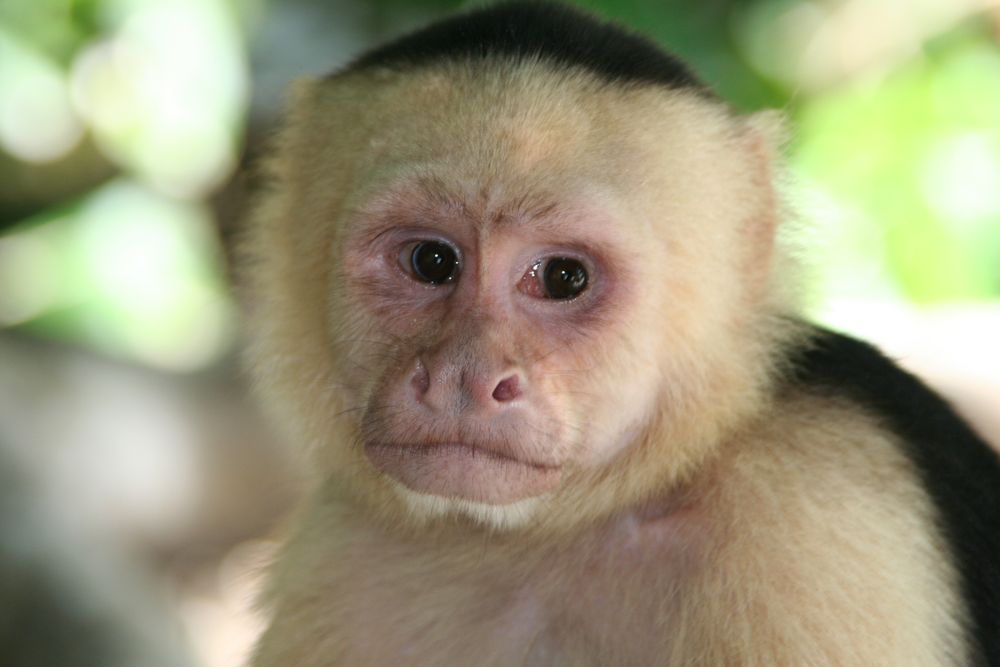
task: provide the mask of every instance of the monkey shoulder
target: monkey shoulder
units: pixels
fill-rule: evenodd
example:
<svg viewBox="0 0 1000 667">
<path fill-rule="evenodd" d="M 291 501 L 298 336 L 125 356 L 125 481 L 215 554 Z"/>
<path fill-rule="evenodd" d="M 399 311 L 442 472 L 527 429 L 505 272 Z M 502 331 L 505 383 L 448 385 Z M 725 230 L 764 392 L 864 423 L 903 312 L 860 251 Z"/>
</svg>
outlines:
<svg viewBox="0 0 1000 667">
<path fill-rule="evenodd" d="M 792 506 L 826 515 L 827 524 L 814 532 L 826 535 L 832 550 L 837 543 L 855 542 L 856 553 L 864 553 L 863 540 L 872 540 L 867 547 L 886 556 L 885 567 L 903 573 L 917 557 L 923 565 L 911 574 L 915 581 L 927 582 L 927 575 L 938 578 L 937 587 L 958 606 L 954 616 L 965 619 L 964 642 L 988 664 L 1000 664 L 1000 572 L 995 565 L 1000 557 L 1000 458 L 955 412 L 945 400 L 868 343 L 816 327 L 809 341 L 789 355 L 789 372 L 779 395 L 780 418 L 772 422 L 764 443 L 779 443 L 768 452 L 773 459 L 782 459 L 782 477 L 797 480 L 798 490 L 783 482 Z M 836 518 L 850 512 L 850 526 Z M 908 601 L 920 598 L 911 587 Z M 783 483 L 772 475 L 771 483 Z"/>
<path fill-rule="evenodd" d="M 899 452 L 903 455 L 933 506 L 936 526 L 947 543 L 969 584 L 983 593 L 990 591 L 989 605 L 996 629 L 1000 631 L 1000 574 L 994 566 L 1000 556 L 1000 457 L 951 407 L 946 401 L 914 376 L 903 370 L 870 344 L 833 332 L 816 328 L 816 336 L 793 355 L 789 386 L 810 395 L 847 403 L 883 429 Z M 1000 632 L 996 632 L 997 648 L 1000 652 Z"/>
<path fill-rule="evenodd" d="M 678 570 L 666 563 L 683 563 L 683 587 L 662 586 L 683 629 L 697 628 L 688 639 L 673 630 L 674 646 L 711 658 L 706 664 L 764 664 L 779 655 L 801 665 L 821 657 L 825 664 L 959 665 L 997 662 L 999 580 L 994 566 L 1000 553 L 1000 466 L 995 453 L 932 391 L 866 343 L 818 328 L 805 344 L 791 352 L 784 377 L 767 412 L 734 433 L 692 483 L 681 511 L 642 523 L 636 540 L 676 577 Z M 711 632 L 723 618 L 727 632 Z"/>
</svg>

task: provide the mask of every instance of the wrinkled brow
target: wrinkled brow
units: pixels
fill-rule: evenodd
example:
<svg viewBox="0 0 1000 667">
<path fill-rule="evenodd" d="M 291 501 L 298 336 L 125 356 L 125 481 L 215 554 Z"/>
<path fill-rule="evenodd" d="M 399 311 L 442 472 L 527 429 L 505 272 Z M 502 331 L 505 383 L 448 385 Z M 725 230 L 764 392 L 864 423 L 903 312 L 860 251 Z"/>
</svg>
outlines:
<svg viewBox="0 0 1000 667">
<path fill-rule="evenodd" d="M 365 198 L 365 202 L 348 212 L 365 219 L 378 221 L 380 225 L 393 226 L 402 225 L 421 226 L 431 221 L 437 224 L 450 222 L 469 225 L 477 229 L 530 226 L 540 231 L 558 231 L 570 222 L 570 216 L 564 214 L 563 207 L 553 196 L 544 193 L 526 192 L 509 197 L 502 188 L 486 183 L 477 186 L 453 187 L 439 177 L 424 176 L 413 179 L 404 179 Z"/>
</svg>

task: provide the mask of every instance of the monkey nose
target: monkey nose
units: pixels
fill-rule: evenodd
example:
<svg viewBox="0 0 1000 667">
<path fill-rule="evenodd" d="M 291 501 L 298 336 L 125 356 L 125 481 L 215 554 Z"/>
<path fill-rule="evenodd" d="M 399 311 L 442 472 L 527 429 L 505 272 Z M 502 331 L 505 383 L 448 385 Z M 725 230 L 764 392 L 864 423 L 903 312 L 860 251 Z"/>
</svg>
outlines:
<svg viewBox="0 0 1000 667">
<path fill-rule="evenodd" d="M 412 392 L 411 396 L 418 402 L 435 411 L 462 412 L 470 409 L 491 411 L 505 407 L 524 395 L 524 385 L 519 373 L 510 371 L 494 374 L 477 369 L 473 369 L 446 365 L 439 368 L 418 359 L 410 377 L 409 382 Z"/>
<path fill-rule="evenodd" d="M 412 386 L 419 397 L 424 396 L 430 387 L 430 376 L 426 366 L 419 358 L 410 380 Z"/>
</svg>

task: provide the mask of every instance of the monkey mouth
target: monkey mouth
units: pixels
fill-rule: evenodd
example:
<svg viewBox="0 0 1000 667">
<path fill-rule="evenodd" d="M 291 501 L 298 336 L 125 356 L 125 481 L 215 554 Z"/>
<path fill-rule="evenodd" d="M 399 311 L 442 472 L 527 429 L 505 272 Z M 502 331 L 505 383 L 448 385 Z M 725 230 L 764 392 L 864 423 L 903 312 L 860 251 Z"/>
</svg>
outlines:
<svg viewBox="0 0 1000 667">
<path fill-rule="evenodd" d="M 557 488 L 561 475 L 560 466 L 521 459 L 502 451 L 461 443 L 407 443 L 403 444 L 367 443 L 365 449 L 367 457 L 377 469 L 415 492 L 491 504 L 508 504 L 547 493 Z"/>
</svg>

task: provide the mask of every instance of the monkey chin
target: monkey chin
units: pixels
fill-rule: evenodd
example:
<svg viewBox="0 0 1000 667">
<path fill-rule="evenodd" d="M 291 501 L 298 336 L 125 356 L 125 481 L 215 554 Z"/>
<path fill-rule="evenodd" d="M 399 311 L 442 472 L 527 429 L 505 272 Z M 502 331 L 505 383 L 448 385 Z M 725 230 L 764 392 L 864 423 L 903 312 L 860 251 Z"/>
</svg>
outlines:
<svg viewBox="0 0 1000 667">
<path fill-rule="evenodd" d="M 406 507 L 411 517 L 421 523 L 448 518 L 463 517 L 483 526 L 496 530 L 504 531 L 519 528 L 529 523 L 547 496 L 536 496 L 505 504 L 493 504 L 460 498 L 442 496 L 414 491 L 395 480 L 389 478 L 389 482 Z"/>
</svg>

